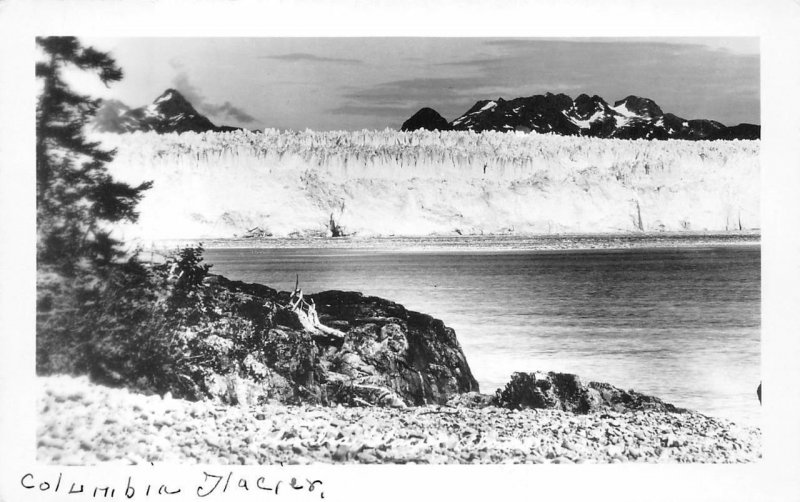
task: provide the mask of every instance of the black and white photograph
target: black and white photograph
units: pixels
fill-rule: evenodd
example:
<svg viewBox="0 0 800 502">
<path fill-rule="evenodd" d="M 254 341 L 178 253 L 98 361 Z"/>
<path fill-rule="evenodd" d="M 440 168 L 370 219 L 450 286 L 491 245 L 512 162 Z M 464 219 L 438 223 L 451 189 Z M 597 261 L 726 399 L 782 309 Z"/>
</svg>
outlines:
<svg viewBox="0 0 800 502">
<path fill-rule="evenodd" d="M 87 496 L 171 495 L 257 498 L 289 490 L 293 497 L 349 499 L 322 475 L 254 476 L 255 468 L 314 473 L 374 464 L 401 474 L 408 464 L 511 466 L 533 479 L 550 464 L 569 465 L 561 480 L 592 466 L 613 472 L 647 463 L 653 476 L 672 467 L 743 469 L 741 479 L 761 479 L 776 426 L 768 403 L 787 388 L 764 357 L 765 340 L 773 323 L 768 268 L 798 251 L 761 240 L 775 232 L 771 166 L 767 105 L 770 37 L 752 33 L 585 36 L 508 32 L 442 35 L 284 34 L 172 34 L 53 29 L 29 36 L 30 165 L 2 169 L 28 169 L 32 275 L 27 279 L 33 301 L 13 308 L 28 311 L 26 350 L 16 362 L 30 373 L 29 453 L 33 467 L 10 473 L 15 486 L 0 496 L 57 497 L 53 487 L 94 469 L 155 473 L 163 465 L 196 470 L 194 486 L 81 478 Z M 4 307 L 14 304 L 8 283 L 2 285 Z M 654 499 L 669 499 L 669 484 Z M 713 494 L 693 492 L 698 501 Z"/>
<path fill-rule="evenodd" d="M 41 37 L 37 77 L 43 84 L 37 106 L 37 372 L 46 380 L 39 425 L 38 458 L 59 463 L 179 461 L 207 463 L 340 462 L 382 463 L 609 462 L 749 462 L 760 458 L 759 56 L 757 39 L 576 40 L 572 39 L 154 39 L 84 40 L 78 37 Z M 93 102 L 76 88 L 92 77 L 109 87 L 105 98 Z"/>
</svg>

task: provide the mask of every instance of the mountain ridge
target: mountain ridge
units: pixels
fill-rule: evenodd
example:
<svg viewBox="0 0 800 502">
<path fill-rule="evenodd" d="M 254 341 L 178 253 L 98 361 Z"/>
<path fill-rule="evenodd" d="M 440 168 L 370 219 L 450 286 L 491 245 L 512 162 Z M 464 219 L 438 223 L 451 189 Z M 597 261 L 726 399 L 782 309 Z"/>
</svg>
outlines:
<svg viewBox="0 0 800 502">
<path fill-rule="evenodd" d="M 122 133 L 140 131 L 144 132 L 153 131 L 160 134 L 190 132 L 204 132 L 208 131 L 221 132 L 238 130 L 243 128 L 222 125 L 218 127 L 207 117 L 196 110 L 192 104 L 178 91 L 169 87 L 150 104 L 137 108 L 131 108 L 118 100 L 103 100 L 95 116 L 92 128 L 97 132 Z"/>
<path fill-rule="evenodd" d="M 549 93 L 505 100 L 501 97 L 493 100 L 479 100 L 463 114 L 444 125 L 442 117 L 432 108 L 423 108 L 402 124 L 401 131 L 422 129 L 433 130 L 523 132 L 550 133 L 567 136 L 585 136 L 602 138 L 666 140 L 671 139 L 694 140 L 707 140 L 760 139 L 760 125 L 744 123 L 729 127 L 717 121 L 706 119 L 685 119 L 671 113 L 665 113 L 656 102 L 648 98 L 631 95 L 610 104 L 598 95 L 581 94 L 574 100 L 564 93 L 554 94 Z"/>
</svg>

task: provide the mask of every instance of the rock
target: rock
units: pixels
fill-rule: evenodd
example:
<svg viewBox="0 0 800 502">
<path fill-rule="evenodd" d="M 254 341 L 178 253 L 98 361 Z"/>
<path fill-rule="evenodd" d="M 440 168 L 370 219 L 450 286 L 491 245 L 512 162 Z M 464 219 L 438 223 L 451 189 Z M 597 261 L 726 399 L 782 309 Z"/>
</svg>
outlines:
<svg viewBox="0 0 800 502">
<path fill-rule="evenodd" d="M 680 446 L 680 442 L 678 440 L 675 435 L 671 434 L 661 435 L 660 442 L 662 447 L 676 447 Z"/>
<path fill-rule="evenodd" d="M 350 451 L 348 447 L 344 445 L 339 445 L 333 453 L 331 458 L 335 461 L 340 462 L 346 461 L 349 459 L 349 455 Z"/>
<path fill-rule="evenodd" d="M 498 391 L 495 400 L 497 405 L 508 408 L 541 408 L 554 409 L 583 414 L 602 410 L 627 411 L 644 409 L 673 412 L 682 412 L 687 411 L 664 402 L 657 398 L 617 388 L 605 383 L 591 382 L 586 386 L 577 375 L 551 372 L 547 373 L 514 373 L 510 381 L 502 391 Z M 612 420 L 612 425 L 617 426 Z"/>
<path fill-rule="evenodd" d="M 334 395 L 336 400 L 339 402 L 354 406 L 362 406 L 367 405 L 394 408 L 406 408 L 407 406 L 403 399 L 397 394 L 385 386 L 364 384 L 357 384 L 350 382 L 341 382 L 336 388 Z"/>
<path fill-rule="evenodd" d="M 607 383 L 595 382 L 588 383 L 589 388 L 598 391 L 600 398 L 599 408 L 610 408 L 616 411 L 652 410 L 653 411 L 677 413 L 686 413 L 686 409 L 677 407 L 658 398 L 636 392 L 632 390 L 627 391 L 613 386 Z"/>
<path fill-rule="evenodd" d="M 398 395 L 406 403 L 416 405 L 434 403 L 443 404 L 453 395 L 478 390 L 478 385 L 472 374 L 453 330 L 445 326 L 443 322 L 430 316 L 407 310 L 401 305 L 376 297 L 367 297 L 355 292 L 328 291 L 309 296 L 315 303 L 322 322 L 335 322 L 352 326 L 346 335 L 344 343 L 338 351 L 324 354 L 329 360 L 328 372 L 346 374 L 356 380 L 352 383 L 381 387 Z"/>
<path fill-rule="evenodd" d="M 379 461 L 378 457 L 374 454 L 368 451 L 363 451 L 358 453 L 356 457 L 361 463 L 367 463 L 371 464 L 374 463 L 378 463 Z"/>
<path fill-rule="evenodd" d="M 576 375 L 555 373 L 514 373 L 510 381 L 502 391 L 497 394 L 496 401 L 501 406 L 509 408 L 544 408 L 583 413 L 591 411 L 591 401 L 585 397 L 588 392 Z"/>
<path fill-rule="evenodd" d="M 262 285 L 239 282 L 212 275 L 202 281 L 214 315 L 203 316 L 182 335 L 188 341 L 184 360 L 192 362 L 190 368 L 163 367 L 178 374 L 157 376 L 165 384 L 157 389 L 160 395 L 192 400 L 211 399 L 227 405 L 257 406 L 269 401 L 291 404 L 338 404 L 403 408 L 408 405 L 443 404 L 456 394 L 478 391 L 478 387 L 453 330 L 430 316 L 406 310 L 403 306 L 390 301 L 353 292 L 330 291 L 308 296 L 304 299 L 315 306 L 320 324 L 346 334 L 335 343 L 307 328 L 287 307 L 290 295 Z M 130 386 L 139 391 L 150 391 L 150 383 L 143 381 L 138 389 L 135 382 Z M 64 400 L 81 399 L 66 394 Z"/>
<path fill-rule="evenodd" d="M 456 394 L 446 401 L 447 406 L 457 408 L 480 409 L 490 406 L 494 403 L 494 396 L 477 392 L 468 392 L 466 393 Z"/>
</svg>

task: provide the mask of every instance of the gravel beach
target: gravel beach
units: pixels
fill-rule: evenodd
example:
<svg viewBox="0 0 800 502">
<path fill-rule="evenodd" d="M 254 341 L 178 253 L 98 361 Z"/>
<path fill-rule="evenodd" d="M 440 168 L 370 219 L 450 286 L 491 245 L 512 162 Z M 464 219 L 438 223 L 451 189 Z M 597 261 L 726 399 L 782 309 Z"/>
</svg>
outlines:
<svg viewBox="0 0 800 502">
<path fill-rule="evenodd" d="M 426 406 L 407 408 L 292 406 L 277 404 L 232 408 L 209 401 L 195 402 L 139 394 L 92 384 L 86 377 L 51 376 L 39 378 L 37 457 L 40 462 L 69 465 L 90 465 L 102 462 L 138 463 L 161 462 L 216 464 L 401 463 L 557 463 L 688 462 L 734 463 L 756 461 L 761 458 L 761 430 L 694 413 L 671 413 L 640 411 L 623 413 L 605 412 L 581 415 L 551 410 L 511 410 L 494 407 L 481 408 Z"/>
</svg>

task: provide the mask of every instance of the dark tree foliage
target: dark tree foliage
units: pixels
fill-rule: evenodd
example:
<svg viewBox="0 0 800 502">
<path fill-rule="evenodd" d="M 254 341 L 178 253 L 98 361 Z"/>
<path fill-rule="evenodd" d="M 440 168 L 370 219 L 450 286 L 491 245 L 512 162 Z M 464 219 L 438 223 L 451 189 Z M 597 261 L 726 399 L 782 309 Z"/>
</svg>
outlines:
<svg viewBox="0 0 800 502">
<path fill-rule="evenodd" d="M 90 287 L 75 287 L 74 281 L 55 273 L 39 273 L 38 282 L 39 310 L 37 320 L 37 373 L 42 374 L 64 374 L 89 375 L 94 382 L 115 386 L 124 386 L 141 392 L 162 394 L 170 390 L 176 397 L 196 399 L 203 397 L 199 387 L 208 369 L 220 369 L 224 364 L 203 340 L 218 333 L 230 339 L 253 330 L 251 323 L 237 318 L 229 319 L 218 313 L 223 305 L 208 285 L 204 284 L 210 265 L 202 263 L 202 246 L 178 249 L 158 264 L 146 264 L 134 259 L 108 266 L 107 273 Z"/>
<path fill-rule="evenodd" d="M 54 267 L 61 273 L 72 276 L 85 269 L 101 270 L 121 256 L 120 242 L 111 237 L 107 224 L 122 221 L 136 221 L 138 215 L 135 209 L 145 190 L 151 186 L 150 181 L 134 187 L 112 179 L 104 166 L 113 159 L 115 152 L 102 149 L 97 142 L 88 141 L 83 132 L 84 127 L 99 107 L 100 100 L 76 93 L 63 80 L 62 71 L 68 67 L 95 73 L 104 84 L 121 80 L 123 74 L 110 55 L 82 45 L 75 37 L 37 37 L 36 43 L 44 58 L 36 64 L 36 76 L 41 85 L 36 111 L 37 215 L 37 260 L 40 266 Z"/>
<path fill-rule="evenodd" d="M 236 301 L 221 302 L 205 283 L 210 266 L 203 263 L 201 246 L 177 250 L 159 263 L 143 263 L 136 253 L 124 260 L 121 244 L 110 235 L 110 226 L 116 222 L 137 220 L 136 206 L 151 182 L 133 186 L 114 180 L 105 169 L 115 154 L 86 139 L 83 130 L 100 105 L 99 101 L 73 91 L 61 75 L 68 66 L 96 74 L 104 85 L 122 79 L 122 71 L 109 55 L 83 46 L 75 37 L 48 37 L 35 40 L 44 58 L 36 66 L 36 76 L 41 85 L 37 106 L 37 373 L 42 374 L 63 373 L 89 375 L 94 382 L 128 387 L 142 392 L 173 392 L 177 397 L 202 398 L 202 385 L 208 371 L 225 369 L 228 361 L 215 350 L 214 339 L 236 339 L 254 332 L 256 324 L 235 315 Z"/>
</svg>

